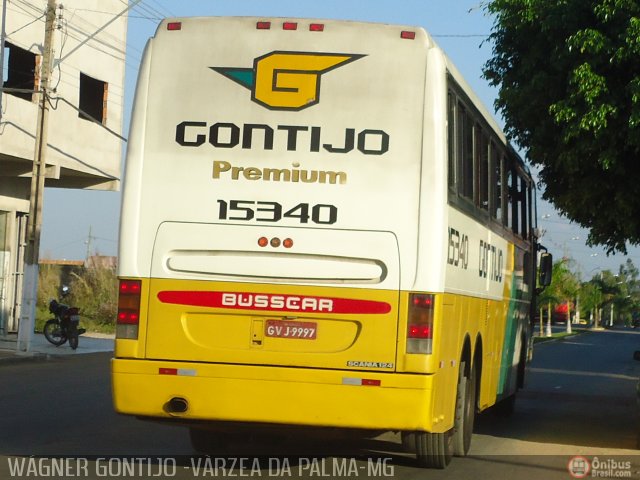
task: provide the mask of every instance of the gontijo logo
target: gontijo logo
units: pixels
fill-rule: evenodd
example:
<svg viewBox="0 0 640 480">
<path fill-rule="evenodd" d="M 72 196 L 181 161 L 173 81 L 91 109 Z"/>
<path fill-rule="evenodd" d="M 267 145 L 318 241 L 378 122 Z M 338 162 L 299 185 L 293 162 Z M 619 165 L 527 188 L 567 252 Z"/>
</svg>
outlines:
<svg viewBox="0 0 640 480">
<path fill-rule="evenodd" d="M 275 51 L 255 59 L 253 68 L 215 67 L 210 68 L 248 89 L 252 91 L 252 100 L 257 103 L 269 109 L 298 111 L 319 103 L 320 91 L 320 79 L 323 74 L 361 58 L 366 55 L 327 53 L 312 53 Z"/>
</svg>

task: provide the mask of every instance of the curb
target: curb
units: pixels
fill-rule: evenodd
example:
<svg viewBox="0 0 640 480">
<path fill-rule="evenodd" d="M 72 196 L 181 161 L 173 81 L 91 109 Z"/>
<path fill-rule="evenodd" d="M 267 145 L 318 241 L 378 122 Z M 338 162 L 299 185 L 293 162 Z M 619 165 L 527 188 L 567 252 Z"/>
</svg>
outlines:
<svg viewBox="0 0 640 480">
<path fill-rule="evenodd" d="M 58 356 L 36 352 L 34 353 L 18 353 L 14 351 L 5 350 L 4 351 L 0 350 L 0 366 L 5 365 L 13 365 L 21 363 L 33 362 L 31 363 L 49 361 L 53 359 Z M 7 354 L 3 355 L 5 351 Z"/>
<path fill-rule="evenodd" d="M 56 360 L 63 358 L 108 351 L 112 352 L 114 347 L 113 340 L 111 335 L 96 334 L 87 335 L 86 341 L 80 341 L 80 347 L 76 350 L 72 350 L 67 347 L 58 348 L 48 343 L 42 335 L 36 334 L 32 339 L 29 351 L 19 351 L 17 348 L 17 339 L 15 335 L 7 337 L 0 337 L 0 365 L 13 364 L 24 362 L 38 362 Z"/>
</svg>

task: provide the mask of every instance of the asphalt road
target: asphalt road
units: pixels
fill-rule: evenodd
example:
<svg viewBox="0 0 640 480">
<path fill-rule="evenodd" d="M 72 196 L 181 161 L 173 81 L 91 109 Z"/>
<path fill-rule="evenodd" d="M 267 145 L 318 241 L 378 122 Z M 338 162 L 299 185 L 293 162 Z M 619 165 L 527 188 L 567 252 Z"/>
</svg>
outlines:
<svg viewBox="0 0 640 480">
<path fill-rule="evenodd" d="M 110 352 L 53 358 L 48 361 L 0 364 L 0 478 L 38 476 L 92 478 L 116 477 L 147 478 L 156 475 L 179 478 L 248 476 L 269 478 L 362 477 L 423 478 L 425 474 L 402 449 L 397 435 L 389 434 L 370 440 L 338 440 L 334 438 L 318 438 L 301 442 L 299 438 L 276 446 L 277 457 L 254 460 L 251 454 L 274 447 L 273 438 L 253 446 L 235 445 L 222 457 L 193 457 L 186 430 L 118 415 L 111 408 L 109 369 Z M 526 388 L 520 394 L 514 416 L 503 420 L 488 412 L 479 416 L 469 458 L 455 458 L 446 471 L 428 471 L 427 476 L 434 479 L 499 478 L 568 479 L 567 463 L 576 455 L 583 455 L 589 463 L 627 478 L 640 478 L 640 456 L 636 456 L 638 429 L 635 388 L 640 372 L 640 363 L 632 360 L 633 351 L 640 348 L 640 332 L 628 330 L 586 333 L 565 341 L 537 345 Z M 293 458 L 287 454 L 294 451 L 302 456 Z"/>
</svg>

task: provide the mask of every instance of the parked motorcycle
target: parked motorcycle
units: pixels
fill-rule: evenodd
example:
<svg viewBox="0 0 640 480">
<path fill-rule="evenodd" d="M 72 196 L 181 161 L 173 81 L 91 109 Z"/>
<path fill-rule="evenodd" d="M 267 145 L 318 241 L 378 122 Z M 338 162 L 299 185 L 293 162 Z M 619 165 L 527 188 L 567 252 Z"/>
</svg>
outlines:
<svg viewBox="0 0 640 480">
<path fill-rule="evenodd" d="M 83 334 L 86 330 L 79 327 L 80 316 L 78 307 L 73 307 L 60 303 L 56 299 L 51 299 L 49 303 L 49 312 L 53 314 L 54 318 L 48 320 L 45 324 L 43 333 L 48 341 L 54 345 L 61 346 L 68 340 L 71 348 L 75 350 L 78 346 L 79 340 L 79 335 Z M 62 297 L 68 295 L 69 291 L 68 287 L 62 287 Z"/>
</svg>

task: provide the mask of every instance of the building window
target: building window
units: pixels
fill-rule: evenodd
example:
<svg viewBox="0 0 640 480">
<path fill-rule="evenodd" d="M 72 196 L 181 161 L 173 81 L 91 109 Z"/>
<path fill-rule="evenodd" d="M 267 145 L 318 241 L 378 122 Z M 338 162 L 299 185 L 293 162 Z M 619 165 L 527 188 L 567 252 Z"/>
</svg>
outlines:
<svg viewBox="0 0 640 480">
<path fill-rule="evenodd" d="M 106 126 L 107 116 L 107 101 L 108 85 L 107 83 L 93 78 L 80 72 L 79 107 L 79 117 L 88 120 L 94 120 Z"/>
<path fill-rule="evenodd" d="M 24 92 L 5 91 L 7 93 L 23 99 L 31 101 L 33 97 L 33 92 L 37 87 L 36 73 L 38 69 L 39 56 L 29 51 L 16 46 L 6 41 L 4 54 L 6 63 L 3 67 L 3 87 L 9 89 L 22 89 L 28 91 Z"/>
</svg>

